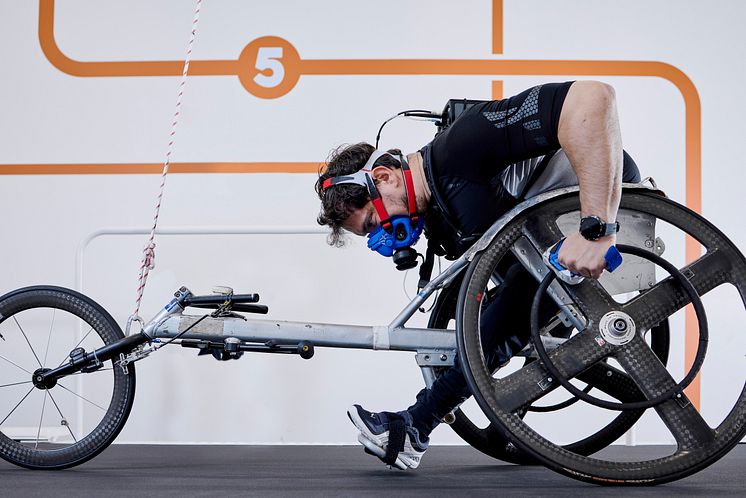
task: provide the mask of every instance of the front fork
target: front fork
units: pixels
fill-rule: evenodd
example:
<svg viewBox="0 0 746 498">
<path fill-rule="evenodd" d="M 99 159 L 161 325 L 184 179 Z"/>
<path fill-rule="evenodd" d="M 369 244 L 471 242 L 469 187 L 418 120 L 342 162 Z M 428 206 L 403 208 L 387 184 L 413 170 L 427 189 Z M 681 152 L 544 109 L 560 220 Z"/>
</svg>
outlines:
<svg viewBox="0 0 746 498">
<path fill-rule="evenodd" d="M 104 362 L 119 357 L 118 365 L 127 373 L 127 364 L 143 358 L 153 351 L 141 348 L 145 344 L 153 341 L 152 335 L 156 327 L 171 316 L 182 313 L 184 300 L 191 296 L 191 292 L 183 287 L 175 293 L 175 298 L 168 304 L 151 320 L 145 325 L 141 331 L 124 337 L 112 343 L 87 353 L 81 348 L 77 348 L 70 352 L 68 362 L 54 369 L 42 369 L 34 373 L 34 383 L 38 385 L 54 385 L 58 379 L 81 371 L 88 372 L 94 371 L 102 367 Z"/>
<path fill-rule="evenodd" d="M 88 353 L 81 348 L 77 348 L 70 353 L 70 358 L 68 362 L 54 369 L 45 369 L 35 372 L 34 384 L 38 385 L 54 385 L 57 380 L 68 375 L 83 371 L 91 372 L 101 368 L 105 362 L 123 354 L 129 352 L 150 341 L 148 336 L 141 332 L 126 337 Z"/>
</svg>

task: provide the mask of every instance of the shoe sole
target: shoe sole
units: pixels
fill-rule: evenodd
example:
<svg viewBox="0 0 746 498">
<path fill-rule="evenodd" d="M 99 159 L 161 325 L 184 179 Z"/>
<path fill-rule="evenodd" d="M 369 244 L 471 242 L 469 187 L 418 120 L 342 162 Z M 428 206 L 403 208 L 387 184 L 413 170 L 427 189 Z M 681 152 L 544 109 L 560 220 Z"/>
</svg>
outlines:
<svg viewBox="0 0 746 498">
<path fill-rule="evenodd" d="M 361 432 L 358 436 L 358 441 L 373 454 L 380 458 L 384 458 L 386 454 L 384 447 L 388 442 L 388 437 L 384 438 L 379 435 L 373 434 L 360 417 L 356 408 L 353 406 L 347 409 L 348 417 L 355 426 Z M 409 467 L 398 457 L 394 466 L 401 470 L 405 470 Z"/>
</svg>

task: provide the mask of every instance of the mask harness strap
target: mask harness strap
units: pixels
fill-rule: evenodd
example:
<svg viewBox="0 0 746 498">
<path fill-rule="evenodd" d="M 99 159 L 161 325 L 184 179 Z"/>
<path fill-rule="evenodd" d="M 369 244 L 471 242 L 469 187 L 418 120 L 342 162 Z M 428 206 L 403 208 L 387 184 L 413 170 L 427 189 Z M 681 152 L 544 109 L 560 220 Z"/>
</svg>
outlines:
<svg viewBox="0 0 746 498">
<path fill-rule="evenodd" d="M 417 212 L 416 203 L 416 199 L 413 179 L 411 170 L 407 161 L 402 155 L 399 155 L 403 177 L 405 182 L 406 192 L 409 214 L 412 221 L 412 225 L 415 226 L 419 220 L 419 216 Z"/>
</svg>

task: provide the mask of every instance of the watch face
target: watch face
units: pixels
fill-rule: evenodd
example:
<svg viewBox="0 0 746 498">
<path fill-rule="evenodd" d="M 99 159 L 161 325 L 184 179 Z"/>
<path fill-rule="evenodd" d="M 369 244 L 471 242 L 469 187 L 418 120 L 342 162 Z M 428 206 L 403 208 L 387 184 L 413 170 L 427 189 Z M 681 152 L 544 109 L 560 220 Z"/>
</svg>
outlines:
<svg viewBox="0 0 746 498">
<path fill-rule="evenodd" d="M 603 224 L 601 220 L 594 216 L 589 217 L 581 218 L 580 228 L 580 232 L 583 237 L 589 240 L 597 240 L 601 235 L 603 228 Z"/>
</svg>

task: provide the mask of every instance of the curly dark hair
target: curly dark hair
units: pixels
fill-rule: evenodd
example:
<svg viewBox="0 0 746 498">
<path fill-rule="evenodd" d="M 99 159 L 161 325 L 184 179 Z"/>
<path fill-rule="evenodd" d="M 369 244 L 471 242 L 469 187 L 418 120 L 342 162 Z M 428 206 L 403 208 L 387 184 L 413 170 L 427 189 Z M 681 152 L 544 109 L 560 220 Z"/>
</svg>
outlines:
<svg viewBox="0 0 746 498">
<path fill-rule="evenodd" d="M 363 207 L 371 200 L 366 188 L 360 185 L 352 184 L 340 184 L 323 191 L 322 186 L 324 181 L 329 178 L 355 173 L 362 168 L 375 150 L 373 146 L 364 142 L 351 145 L 342 145 L 331 152 L 326 164 L 319 169 L 319 177 L 315 185 L 315 189 L 321 201 L 321 211 L 316 221 L 321 225 L 328 225 L 332 230 L 327 240 L 330 245 L 340 247 L 344 245 L 342 225 L 354 211 Z M 384 155 L 377 159 L 373 166 L 387 166 L 393 169 L 401 168 L 401 162 L 388 155 Z M 387 151 L 396 156 L 400 155 L 401 151 L 397 149 L 392 149 Z"/>
</svg>

